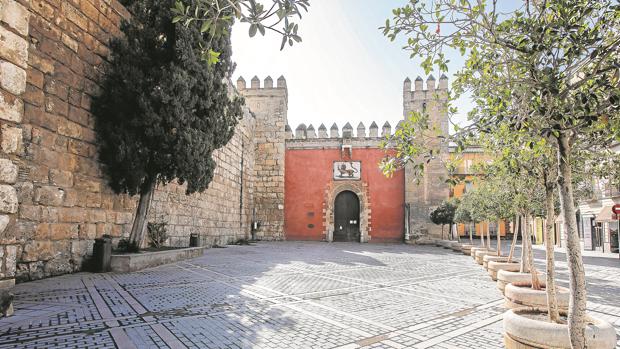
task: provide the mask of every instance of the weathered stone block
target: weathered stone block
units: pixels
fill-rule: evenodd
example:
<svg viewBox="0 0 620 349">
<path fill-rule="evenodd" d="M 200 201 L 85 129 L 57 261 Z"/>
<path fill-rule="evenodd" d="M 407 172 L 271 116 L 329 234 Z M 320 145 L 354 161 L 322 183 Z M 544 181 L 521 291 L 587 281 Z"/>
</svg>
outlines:
<svg viewBox="0 0 620 349">
<path fill-rule="evenodd" d="M 40 260 L 43 261 L 51 259 L 54 255 L 52 249 L 51 241 L 41 241 L 36 240 L 32 241 L 28 241 L 24 246 L 22 254 L 19 262 L 32 262 Z"/>
<path fill-rule="evenodd" d="M 27 68 L 28 56 L 28 44 L 27 40 L 0 26 L 0 58 L 3 58 L 10 62 L 23 68 Z"/>
<path fill-rule="evenodd" d="M 62 187 L 71 187 L 73 184 L 73 175 L 71 172 L 58 169 L 51 169 L 50 172 L 49 176 L 51 184 L 53 184 Z"/>
<path fill-rule="evenodd" d="M 45 102 L 45 110 L 48 112 L 64 116 L 67 116 L 68 110 L 68 103 L 60 98 L 56 96 L 47 96 Z M 58 126 L 58 132 L 63 135 L 70 136 L 73 129 L 69 125 L 63 124 Z"/>
<path fill-rule="evenodd" d="M 16 182 L 18 174 L 18 166 L 14 164 L 11 160 L 7 159 L 0 159 L 0 182 L 12 184 Z"/>
<path fill-rule="evenodd" d="M 12 154 L 20 152 L 22 147 L 22 130 L 19 128 L 6 125 L 2 125 L 1 130 L 1 139 L 0 146 L 3 151 L 8 154 Z"/>
<path fill-rule="evenodd" d="M 43 205 L 56 206 L 61 206 L 63 202 L 65 195 L 65 191 L 57 187 L 53 186 L 45 186 L 35 189 L 35 195 L 34 200 L 39 203 Z"/>
<path fill-rule="evenodd" d="M 11 28 L 15 29 L 18 33 L 24 36 L 28 35 L 28 27 L 29 13 L 27 9 L 21 4 L 14 0 L 0 0 L 0 12 L 2 15 L 2 21 L 8 24 Z"/>
<path fill-rule="evenodd" d="M 36 226 L 35 231 L 35 240 L 49 240 L 50 238 L 50 225 L 47 223 L 41 223 Z"/>
<path fill-rule="evenodd" d="M 4 91 L 0 91 L 0 119 L 1 119 L 18 123 L 22 120 L 24 113 L 24 105 L 22 100 Z"/>
<path fill-rule="evenodd" d="M 27 205 L 21 204 L 19 210 L 19 217 L 21 220 L 25 220 L 38 221 L 41 219 L 41 207 L 38 205 Z"/>
<path fill-rule="evenodd" d="M 82 239 L 87 239 L 91 240 L 96 238 L 96 225 L 94 224 L 80 224 L 79 231 L 79 238 Z"/>
<path fill-rule="evenodd" d="M 27 204 L 32 203 L 33 197 L 34 187 L 32 183 L 30 182 L 20 182 L 15 185 L 17 191 L 18 197 L 18 201 L 22 204 Z"/>
<path fill-rule="evenodd" d="M 10 217 L 7 215 L 2 214 L 1 216 L 0 214 L 0 233 L 4 232 L 4 231 L 7 227 L 10 221 Z"/>
<path fill-rule="evenodd" d="M 0 185 L 0 213 L 16 213 L 18 206 L 17 193 L 14 187 L 10 185 Z"/>
<path fill-rule="evenodd" d="M 22 94 L 26 89 L 26 69 L 21 68 L 16 65 L 9 62 L 0 62 L 0 86 L 1 86 L 8 91 L 16 95 Z"/>
<path fill-rule="evenodd" d="M 77 175 L 75 176 L 74 177 L 74 185 L 76 189 L 80 190 L 84 190 L 94 192 L 100 192 L 101 190 L 101 182 L 81 175 Z"/>
<path fill-rule="evenodd" d="M 77 41 L 68 36 L 67 34 L 63 33 L 61 39 L 62 41 L 68 48 L 77 53 L 79 45 Z"/>
<path fill-rule="evenodd" d="M 53 223 L 50 225 L 51 231 L 51 240 L 60 240 L 77 239 L 79 236 L 79 224 L 59 223 Z"/>
</svg>

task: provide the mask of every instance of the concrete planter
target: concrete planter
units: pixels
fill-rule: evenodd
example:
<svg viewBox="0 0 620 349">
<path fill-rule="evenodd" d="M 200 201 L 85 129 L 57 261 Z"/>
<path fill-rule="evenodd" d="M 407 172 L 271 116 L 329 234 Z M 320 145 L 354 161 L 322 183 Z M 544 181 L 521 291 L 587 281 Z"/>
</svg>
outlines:
<svg viewBox="0 0 620 349">
<path fill-rule="evenodd" d="M 505 313 L 503 318 L 504 334 L 504 344 L 507 349 L 571 349 L 568 328 L 567 324 L 557 324 L 546 321 L 546 311 L 537 309 L 520 308 L 510 310 Z M 602 320 L 588 316 L 589 323 L 586 327 L 586 346 L 590 349 L 611 349 L 616 347 L 616 335 L 614 327 L 610 324 Z"/>
<path fill-rule="evenodd" d="M 521 283 L 527 283 L 531 282 L 531 273 L 523 273 L 516 271 L 514 272 L 506 270 L 499 270 L 497 274 L 497 287 L 504 295 L 504 291 L 507 284 L 514 283 L 518 284 Z M 546 273 L 538 273 L 541 285 L 546 285 Z"/>
<path fill-rule="evenodd" d="M 479 250 L 475 252 L 475 261 L 480 265 L 484 264 L 483 263 L 483 257 L 487 255 L 496 255 L 497 252 L 493 250 Z"/>
<path fill-rule="evenodd" d="M 506 286 L 504 291 L 505 307 L 509 309 L 514 309 L 523 307 L 538 308 L 542 309 L 547 308 L 547 297 L 545 289 L 535 290 L 531 288 L 531 277 L 528 282 L 519 284 L 510 283 Z M 561 311 L 568 311 L 568 309 L 570 294 L 568 289 L 556 285 L 556 296 L 558 309 Z"/>
<path fill-rule="evenodd" d="M 191 248 L 175 249 L 163 251 L 151 252 L 143 252 L 132 254 L 119 254 L 111 256 L 111 272 L 131 272 L 140 270 L 165 264 L 172 263 L 182 260 L 199 257 L 203 254 L 205 247 L 193 247 Z"/>
<path fill-rule="evenodd" d="M 471 244 L 462 244 L 461 246 L 461 250 L 463 254 L 468 255 L 472 254 L 471 253 L 471 249 L 475 246 Z"/>
<path fill-rule="evenodd" d="M 483 257 L 483 266 L 488 272 L 488 263 L 491 261 L 507 261 L 508 257 L 506 256 L 498 256 L 495 254 L 488 254 L 484 256 Z"/>
<path fill-rule="evenodd" d="M 462 250 L 462 244 L 460 242 L 456 241 L 451 241 L 450 246 L 451 249 L 456 252 L 461 252 Z"/>
<path fill-rule="evenodd" d="M 503 261 L 496 260 L 488 261 L 487 266 L 488 266 L 487 270 L 493 281 L 497 281 L 497 275 L 500 270 L 504 270 L 514 272 L 518 272 L 520 269 L 520 262 L 513 259 L 510 263 L 506 261 L 508 257 L 503 257 L 506 259 Z M 485 256 L 486 258 L 491 256 Z"/>
<path fill-rule="evenodd" d="M 482 247 L 478 245 L 476 246 L 471 248 L 470 251 L 470 255 L 475 261 L 475 253 L 478 251 L 487 251 L 487 249 L 486 247 Z"/>
</svg>

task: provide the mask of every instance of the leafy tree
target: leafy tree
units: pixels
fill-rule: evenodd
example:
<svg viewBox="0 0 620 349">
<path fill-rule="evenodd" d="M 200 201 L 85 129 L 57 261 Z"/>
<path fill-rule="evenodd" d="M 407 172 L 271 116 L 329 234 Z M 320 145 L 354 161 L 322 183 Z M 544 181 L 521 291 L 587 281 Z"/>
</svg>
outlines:
<svg viewBox="0 0 620 349">
<path fill-rule="evenodd" d="M 530 1 L 510 9 L 499 9 L 497 0 L 490 3 L 480 0 L 434 0 L 427 7 L 426 2 L 413 0 L 407 5 L 394 11 L 394 21 L 385 23 L 384 32 L 392 39 L 403 33 L 408 36 L 407 49 L 412 50 L 412 55 L 424 57 L 423 66 L 429 71 L 433 65 L 444 71 L 448 69 L 444 50 L 456 50 L 467 56 L 465 67 L 458 74 L 453 86 L 456 93 L 468 91 L 472 93 L 476 107 L 470 115 L 472 126 L 467 130 L 460 130 L 462 135 L 475 129 L 487 133 L 501 125 L 506 125 L 511 130 L 527 130 L 529 135 L 537 135 L 548 140 L 555 153 L 556 184 L 566 233 L 571 297 L 568 320 L 571 347 L 585 348 L 586 300 L 585 277 L 577 229 L 574 201 L 572 163 L 577 149 L 595 149 L 620 138 L 620 90 L 619 86 L 620 8 L 615 1 L 560 0 Z M 529 105 L 525 109 L 519 105 Z"/>
<path fill-rule="evenodd" d="M 433 223 L 437 224 L 442 226 L 442 240 L 443 238 L 443 233 L 444 225 L 449 224 L 449 236 L 451 236 L 452 228 L 454 221 L 455 211 L 459 203 L 454 200 L 444 200 L 437 208 L 430 213 L 430 218 Z"/>
<path fill-rule="evenodd" d="M 264 36 L 267 30 L 282 36 L 281 51 L 287 43 L 291 46 L 296 42 L 301 42 L 302 38 L 298 34 L 298 25 L 290 19 L 297 17 L 301 19 L 301 11 L 307 11 L 310 5 L 309 0 L 272 0 L 272 4 L 266 8 L 262 3 L 255 0 L 176 0 L 172 10 L 175 15 L 172 22 L 188 25 L 198 22 L 202 33 L 208 33 L 211 39 L 200 46 L 203 58 L 210 64 L 218 63 L 221 52 L 217 47 L 213 45 L 213 41 L 230 34 L 230 28 L 235 18 L 249 25 L 249 36 L 253 37 L 258 33 Z"/>
<path fill-rule="evenodd" d="M 233 135 L 234 128 L 242 114 L 242 99 L 230 95 L 227 81 L 233 70 L 229 35 L 221 35 L 216 39 L 201 31 L 198 23 L 190 23 L 186 26 L 172 23 L 174 0 L 143 0 L 129 2 L 127 6 L 132 15 L 132 20 L 121 25 L 124 36 L 110 41 L 111 57 L 102 82 L 102 93 L 94 99 L 92 107 L 98 141 L 100 159 L 112 189 L 117 192 L 140 196 L 130 236 L 131 241 L 141 243 L 144 236 L 147 215 L 152 195 L 157 184 L 165 184 L 174 180 L 187 185 L 186 194 L 204 191 L 212 180 L 216 164 L 212 157 L 213 151 L 225 145 Z M 200 46 L 208 42 L 221 53 L 219 62 L 209 67 L 201 58 Z"/>
</svg>

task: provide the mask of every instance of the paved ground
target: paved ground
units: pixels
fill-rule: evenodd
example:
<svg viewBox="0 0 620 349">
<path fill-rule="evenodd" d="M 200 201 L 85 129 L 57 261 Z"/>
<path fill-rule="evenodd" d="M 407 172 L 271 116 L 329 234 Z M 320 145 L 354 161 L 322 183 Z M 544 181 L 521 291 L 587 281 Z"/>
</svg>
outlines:
<svg viewBox="0 0 620 349">
<path fill-rule="evenodd" d="M 0 320 L 0 348 L 134 348 L 172 347 L 212 348 L 502 348 L 502 302 L 500 293 L 482 268 L 469 257 L 436 247 L 337 243 L 303 243 L 289 242 L 240 246 L 208 250 L 203 257 L 130 274 L 75 274 L 22 284 L 16 287 L 16 316 Z M 614 323 L 620 334 L 620 261 L 608 258 L 586 257 L 591 312 Z M 564 254 L 558 253 L 558 271 L 565 278 Z"/>
</svg>

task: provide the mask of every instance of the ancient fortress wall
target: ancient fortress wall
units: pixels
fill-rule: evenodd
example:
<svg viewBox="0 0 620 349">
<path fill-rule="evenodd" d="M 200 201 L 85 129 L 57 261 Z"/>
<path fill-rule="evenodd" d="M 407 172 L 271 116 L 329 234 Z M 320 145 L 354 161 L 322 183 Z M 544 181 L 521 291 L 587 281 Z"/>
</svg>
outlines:
<svg viewBox="0 0 620 349">
<path fill-rule="evenodd" d="M 412 84 L 408 77 L 403 84 L 403 111 L 405 117 L 416 111 L 420 112 L 424 111 L 428 114 L 430 129 L 429 146 L 435 149 L 439 149 L 439 154 L 425 166 L 423 176 L 417 179 L 412 165 L 405 166 L 405 200 L 408 211 L 408 223 L 406 229 L 413 239 L 428 237 L 441 237 L 441 227 L 431 223 L 429 214 L 444 200 L 449 197 L 449 186 L 445 181 L 448 175 L 446 170 L 445 163 L 449 155 L 447 144 L 440 141 L 439 135 L 447 136 L 449 131 L 447 112 L 448 92 L 448 78 L 443 74 L 437 83 L 432 75 L 427 78 L 425 86 L 422 77 L 417 77 Z"/>
<path fill-rule="evenodd" d="M 251 79 L 251 84 L 248 88 L 244 79 L 240 77 L 237 82 L 237 88 L 240 94 L 246 98 L 246 105 L 256 117 L 254 175 L 256 179 L 254 189 L 255 219 L 259 224 L 256 234 L 256 238 L 268 240 L 284 240 L 284 234 L 284 177 L 285 145 L 288 103 L 288 93 L 286 81 L 281 75 L 275 86 L 271 77 L 266 77 L 262 86 L 257 76 Z"/>
<path fill-rule="evenodd" d="M 109 53 L 107 45 L 110 38 L 120 34 L 119 24 L 130 15 L 117 0 L 0 0 L 0 51 L 0 279 L 15 277 L 19 280 L 30 280 L 80 270 L 85 256 L 91 253 L 94 238 L 110 233 L 115 242 L 129 234 L 137 199 L 113 193 L 106 183 L 97 160 L 93 118 L 90 112 L 90 100 L 97 92 L 101 66 Z M 190 232 L 201 234 L 203 244 L 222 244 L 249 236 L 255 197 L 257 201 L 257 216 L 263 217 L 269 229 L 261 234 L 266 238 L 282 238 L 279 206 L 283 199 L 283 185 L 278 185 L 278 177 L 283 184 L 284 142 L 276 146 L 277 139 L 284 137 L 284 126 L 286 118 L 286 88 L 279 88 L 275 94 L 257 95 L 259 102 L 254 102 L 251 93 L 246 96 L 249 105 L 257 108 L 255 115 L 247 112 L 230 143 L 213 154 L 218 166 L 211 187 L 202 194 L 186 196 L 184 186 L 173 184 L 158 189 L 154 197 L 150 220 L 166 220 L 169 224 L 170 244 L 179 246 L 188 245 Z M 269 173 L 269 183 L 256 182 L 255 177 Z M 256 158 L 256 150 L 269 149 L 270 153 Z M 272 154 L 281 154 L 281 160 L 270 158 Z M 278 113 L 276 118 L 269 117 L 271 111 Z M 273 128 L 281 126 L 281 132 Z"/>
</svg>

